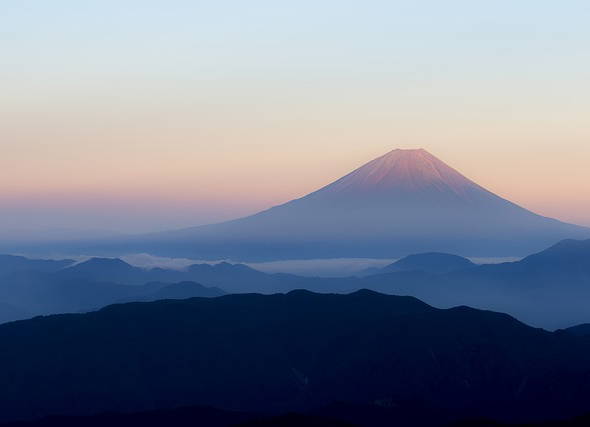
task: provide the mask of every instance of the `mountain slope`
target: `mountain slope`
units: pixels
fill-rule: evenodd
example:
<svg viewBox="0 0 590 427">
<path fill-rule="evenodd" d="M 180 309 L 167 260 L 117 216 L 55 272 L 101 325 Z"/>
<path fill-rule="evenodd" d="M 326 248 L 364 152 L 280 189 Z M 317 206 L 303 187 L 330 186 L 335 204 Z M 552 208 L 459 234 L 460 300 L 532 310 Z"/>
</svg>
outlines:
<svg viewBox="0 0 590 427">
<path fill-rule="evenodd" d="M 590 337 L 590 322 L 585 324 L 578 325 L 565 329 L 566 332 L 572 334 L 579 336 Z"/>
<path fill-rule="evenodd" d="M 209 286 L 219 286 L 230 292 L 276 292 L 279 288 L 277 279 L 283 275 L 269 275 L 242 264 L 232 264 L 225 262 L 213 264 L 193 264 L 183 270 L 175 270 L 159 268 L 147 269 L 135 267 L 118 258 L 92 258 L 86 261 L 64 269 L 54 274 L 61 279 L 76 280 L 82 279 L 87 280 L 112 282 L 130 285 L 142 285 L 149 282 L 158 282 L 173 283 L 187 281 L 193 281 Z"/>
<path fill-rule="evenodd" d="M 429 274 L 422 272 L 399 272 L 366 277 L 363 281 L 363 286 L 383 292 L 414 296 L 441 307 L 463 304 L 506 312 L 516 316 L 529 323 L 553 329 L 589 322 L 590 315 L 590 240 L 581 241 L 565 240 L 542 251 L 515 262 L 483 265 L 444 274 Z"/>
<path fill-rule="evenodd" d="M 22 256 L 4 255 L 0 255 L 0 276 L 21 271 L 55 272 L 73 264 L 74 260 L 54 260 L 32 259 L 26 258 Z"/>
<path fill-rule="evenodd" d="M 565 238 L 590 237 L 590 229 L 565 223 L 537 215 L 493 194 L 462 175 L 424 150 L 395 150 L 368 163 L 333 183 L 306 196 L 248 217 L 223 223 L 164 233 L 153 234 L 103 246 L 104 251 L 143 250 L 156 254 L 217 259 L 260 260 L 277 259 L 355 257 L 394 257 L 423 252 L 448 252 L 471 256 L 493 256 L 524 255 Z"/>
<path fill-rule="evenodd" d="M 171 298 L 186 298 L 198 296 L 211 297 L 224 294 L 226 289 L 230 292 L 255 292 L 272 293 L 300 287 L 314 288 L 315 280 L 282 274 L 266 274 L 244 265 L 227 263 L 209 264 L 195 264 L 182 271 L 158 268 L 148 269 L 135 267 L 119 259 L 105 258 L 93 258 L 70 266 L 66 263 L 58 265 L 67 267 L 53 271 L 40 263 L 40 271 L 31 270 L 35 260 L 22 259 L 18 259 L 19 265 L 26 265 L 28 269 L 17 268 L 9 274 L 0 275 L 0 323 L 39 315 L 87 311 L 97 309 L 106 305 L 124 301 L 148 301 Z"/>
<path fill-rule="evenodd" d="M 455 255 L 442 253 L 427 253 L 423 254 L 418 254 L 410 255 L 382 268 L 375 268 L 367 269 L 362 275 L 382 274 L 394 272 L 413 271 L 420 271 L 428 273 L 442 274 L 474 267 L 477 266 L 466 258 Z"/>
<path fill-rule="evenodd" d="M 215 287 L 206 287 L 197 283 L 184 281 L 180 283 L 176 283 L 172 280 L 166 283 L 152 282 L 139 285 L 134 283 L 129 285 L 124 282 L 113 280 L 106 274 L 86 271 L 87 275 L 71 277 L 39 272 L 21 272 L 6 276 L 0 277 L 0 323 L 9 321 L 22 319 L 38 315 L 61 313 L 84 312 L 98 309 L 107 305 L 123 301 L 143 301 L 170 298 L 209 297 L 222 295 L 224 292 Z"/>
<path fill-rule="evenodd" d="M 167 299 L 184 299 L 196 297 L 217 297 L 225 294 L 225 292 L 216 287 L 206 287 L 198 283 L 185 281 L 184 282 L 168 284 L 160 283 L 152 283 L 146 284 L 146 287 L 158 289 L 156 291 L 140 296 L 127 299 L 130 301 L 153 301 Z"/>
<path fill-rule="evenodd" d="M 0 323 L 11 321 L 25 319 L 33 316 L 25 310 L 6 303 L 0 302 Z"/>
<path fill-rule="evenodd" d="M 538 271 L 549 272 L 557 272 L 573 274 L 581 274 L 590 278 L 590 239 L 586 240 L 576 240 L 568 239 L 560 242 L 540 252 L 526 257 L 517 264 L 530 270 L 534 269 Z"/>
<path fill-rule="evenodd" d="M 589 408 L 590 341 L 565 334 L 556 334 L 528 327 L 507 315 L 461 307 L 438 311 L 414 298 L 387 296 L 364 290 L 348 295 L 325 295 L 296 290 L 286 295 L 230 295 L 212 299 L 200 298 L 117 305 L 83 315 L 60 315 L 0 325 L 0 383 L 10 386 L 0 388 L 0 421 L 55 413 L 84 414 L 116 410 L 135 411 L 196 404 L 242 411 L 286 411 L 312 409 L 336 402 L 360 403 L 387 402 L 391 406 L 415 398 L 428 406 L 508 419 L 578 415 Z"/>
</svg>

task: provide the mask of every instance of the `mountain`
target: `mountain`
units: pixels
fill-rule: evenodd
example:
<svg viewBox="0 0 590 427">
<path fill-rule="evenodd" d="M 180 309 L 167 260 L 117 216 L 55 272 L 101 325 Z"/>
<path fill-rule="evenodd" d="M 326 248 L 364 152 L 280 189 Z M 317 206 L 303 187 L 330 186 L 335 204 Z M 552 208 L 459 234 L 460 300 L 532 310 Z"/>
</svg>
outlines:
<svg viewBox="0 0 590 427">
<path fill-rule="evenodd" d="M 568 239 L 560 242 L 541 252 L 528 256 L 516 264 L 522 269 L 533 270 L 544 273 L 567 273 L 573 275 L 581 275 L 590 278 L 590 239 L 586 240 L 578 240 Z"/>
<path fill-rule="evenodd" d="M 510 275 L 526 275 L 538 285 L 545 284 L 556 284 L 560 282 L 583 282 L 590 281 L 590 240 L 577 240 L 567 239 L 539 252 L 528 256 L 519 261 L 496 264 L 483 265 L 477 272 L 480 273 Z"/>
<path fill-rule="evenodd" d="M 366 277 L 363 281 L 363 286 L 382 292 L 415 296 L 437 306 L 446 307 L 461 304 L 507 312 L 529 323 L 552 329 L 565 327 L 590 321 L 590 306 L 587 302 L 590 298 L 590 240 L 579 241 L 571 240 L 564 240 L 544 250 L 516 262 L 482 265 L 443 274 L 426 273 L 422 271 L 391 273 Z"/>
<path fill-rule="evenodd" d="M 214 265 L 204 264 L 194 264 L 182 271 L 158 268 L 148 269 L 135 267 L 119 259 L 113 258 L 93 258 L 72 265 L 68 262 L 58 263 L 50 268 L 45 264 L 23 258 L 18 258 L 18 268 L 5 269 L 11 273 L 0 275 L 0 323 L 40 315 L 71 312 L 83 312 L 100 308 L 106 305 L 124 301 L 149 301 L 168 298 L 211 297 L 224 294 L 226 288 L 231 292 L 258 292 L 271 293 L 303 286 L 313 288 L 312 280 L 284 274 L 266 274 L 244 265 L 222 262 Z M 40 270 L 34 270 L 35 266 L 40 266 Z"/>
<path fill-rule="evenodd" d="M 507 420 L 545 419 L 580 415 L 590 409 L 587 397 L 590 393 L 590 341 L 570 335 L 532 328 L 504 314 L 461 307 L 439 310 L 411 297 L 388 296 L 365 290 L 346 295 L 320 294 L 302 291 L 271 295 L 248 294 L 114 305 L 92 313 L 48 316 L 0 325 L 0 384 L 0 421 L 55 415 L 81 415 L 112 411 L 132 412 L 195 405 L 213 406 L 224 410 L 273 413 L 310 410 L 339 402 L 393 408 L 413 400 L 427 407 Z"/>
<path fill-rule="evenodd" d="M 272 427 L 353 427 L 354 424 L 320 414 L 297 414 L 293 413 L 273 416 L 262 414 L 227 411 L 214 408 L 197 406 L 166 409 L 132 413 L 108 413 L 85 416 L 54 416 L 26 422 L 16 422 L 0 424 L 0 427 L 78 427 L 82 425 L 86 427 L 127 427 L 131 426 L 154 427 L 196 427 L 261 427 L 265 426 Z"/>
<path fill-rule="evenodd" d="M 15 320 L 19 320 L 28 318 L 32 317 L 30 313 L 25 310 L 6 303 L 0 302 L 0 323 L 2 323 Z"/>
<path fill-rule="evenodd" d="M 62 279 L 104 281 L 133 285 L 142 285 L 149 282 L 158 282 L 171 283 L 189 281 L 197 282 L 209 286 L 219 286 L 230 292 L 276 292 L 279 288 L 279 278 L 289 275 L 269 275 L 242 264 L 233 264 L 225 262 L 214 264 L 193 264 L 182 270 L 175 270 L 159 268 L 146 269 L 133 266 L 120 259 L 114 258 L 92 258 L 86 261 L 64 269 L 55 274 Z"/>
<path fill-rule="evenodd" d="M 572 334 L 579 336 L 581 336 L 590 337 L 590 323 L 586 323 L 579 325 L 575 326 L 565 329 L 566 332 Z"/>
<path fill-rule="evenodd" d="M 0 424 L 0 427 L 77 427 L 81 426 L 90 427 L 128 427 L 132 426 L 153 427 L 196 427 L 228 427 L 240 425 L 245 422 L 255 419 L 260 415 L 221 410 L 214 408 L 194 406 L 196 407 L 186 407 L 165 409 L 133 413 L 121 412 L 113 412 L 83 416 L 51 416 L 36 420 L 5 423 Z"/>
<path fill-rule="evenodd" d="M 521 424 L 505 423 L 483 419 L 463 419 L 460 413 L 450 414 L 414 405 L 393 408 L 379 405 L 355 405 L 339 403 L 305 413 L 292 413 L 280 415 L 270 415 L 219 410 L 215 408 L 194 406 L 129 413 L 114 412 L 84 416 L 52 416 L 37 420 L 3 423 L 0 427 L 78 427 L 82 425 L 86 427 L 127 427 L 134 425 L 145 427 L 192 427 L 196 426 L 213 427 L 384 427 L 394 426 L 405 427 L 579 427 L 590 426 L 590 414 L 568 419 Z"/>
<path fill-rule="evenodd" d="M 15 278 L 10 283 L 2 285 L 0 289 L 0 301 L 4 301 L 0 309 L 7 308 L 0 316 L 1 322 L 21 319 L 37 315 L 83 312 L 95 310 L 110 304 L 125 301 L 148 301 L 171 298 L 209 297 L 218 296 L 225 293 L 218 288 L 209 288 L 193 282 L 186 282 L 171 284 L 155 282 L 134 286 L 123 284 L 80 279 L 76 280 L 63 280 L 53 277 L 39 276 L 35 278 Z"/>
<path fill-rule="evenodd" d="M 184 299 L 196 297 L 217 297 L 225 294 L 226 293 L 217 287 L 206 287 L 198 283 L 187 281 L 184 282 L 168 284 L 162 283 L 149 283 L 144 286 L 151 288 L 156 288 L 157 290 L 151 293 L 147 293 L 142 297 L 135 297 L 130 300 L 134 301 L 153 301 L 167 299 Z"/>
<path fill-rule="evenodd" d="M 217 296 L 220 292 L 237 293 L 255 292 L 269 294 L 297 289 L 307 289 L 317 292 L 346 293 L 363 288 L 372 289 L 383 293 L 414 296 L 438 307 L 465 305 L 505 312 L 518 317 L 530 324 L 551 329 L 563 328 L 590 321 L 590 307 L 586 301 L 590 300 L 590 241 L 565 240 L 516 262 L 478 266 L 463 258 L 453 255 L 432 253 L 411 255 L 393 264 L 384 270 L 375 270 L 363 277 L 329 278 L 304 277 L 287 274 L 267 274 L 241 264 L 220 263 L 216 264 L 195 264 L 182 271 L 157 268 L 149 269 L 134 267 L 118 259 L 92 259 L 52 273 L 22 271 L 0 277 L 0 303 L 6 306 L 0 315 L 0 321 L 15 320 L 41 314 L 90 311 L 112 303 L 198 296 Z M 182 286 L 182 282 L 193 282 L 192 286 Z"/>
<path fill-rule="evenodd" d="M 175 284 L 176 271 L 169 271 L 169 282 L 131 282 L 131 284 L 117 280 L 122 278 L 135 279 L 141 275 L 145 279 L 150 279 L 141 268 L 135 277 L 128 272 L 135 272 L 135 268 L 119 260 L 97 260 L 84 263 L 52 273 L 32 271 L 22 271 L 0 277 L 0 323 L 27 318 L 37 315 L 74 312 L 83 312 L 97 309 L 113 303 L 125 301 L 143 301 L 170 298 L 209 297 L 223 295 L 223 291 L 216 287 L 206 287 L 192 281 L 184 281 Z M 153 277 L 163 277 L 160 272 Z M 103 266 L 104 270 L 94 267 Z"/>
<path fill-rule="evenodd" d="M 382 274 L 394 272 L 413 271 L 420 271 L 430 273 L 441 274 L 470 268 L 477 265 L 466 258 L 455 255 L 442 253 L 427 253 L 423 254 L 418 254 L 410 255 L 382 268 L 372 268 L 364 271 L 359 275 Z"/>
<path fill-rule="evenodd" d="M 396 149 L 366 164 L 338 180 L 306 196 L 248 217 L 222 223 L 97 243 L 92 247 L 105 253 L 147 252 L 151 254 L 206 259 L 261 260 L 350 257 L 393 258 L 413 253 L 436 252 L 456 253 L 466 256 L 523 256 L 566 238 L 590 238 L 590 229 L 565 223 L 535 214 L 490 192 L 464 176 L 423 149 L 411 150 Z"/>
<path fill-rule="evenodd" d="M 94 257 L 85 261 L 73 265 L 61 271 L 61 275 L 73 278 L 78 277 L 95 277 L 98 275 L 104 275 L 110 278 L 116 277 L 125 279 L 132 274 L 143 270 L 134 267 L 120 259 L 114 258 L 100 258 Z"/>
<path fill-rule="evenodd" d="M 55 272 L 75 263 L 73 260 L 54 260 L 32 259 L 26 258 L 22 256 L 4 255 L 0 255 L 0 276 L 17 272 L 24 271 Z"/>
</svg>

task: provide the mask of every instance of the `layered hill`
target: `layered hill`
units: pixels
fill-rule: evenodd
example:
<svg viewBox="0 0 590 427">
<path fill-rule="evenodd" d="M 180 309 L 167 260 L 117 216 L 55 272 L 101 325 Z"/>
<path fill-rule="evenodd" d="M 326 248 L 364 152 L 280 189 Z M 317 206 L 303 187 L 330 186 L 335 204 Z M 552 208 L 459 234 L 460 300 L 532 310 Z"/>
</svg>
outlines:
<svg viewBox="0 0 590 427">
<path fill-rule="evenodd" d="M 466 258 L 455 255 L 442 253 L 425 253 L 410 255 L 382 268 L 370 268 L 363 271 L 358 275 L 363 276 L 379 274 L 384 274 L 393 272 L 416 271 L 439 274 L 468 269 L 477 265 Z"/>
<path fill-rule="evenodd" d="M 0 276 L 10 274 L 21 272 L 28 272 L 32 271 L 50 273 L 56 272 L 72 265 L 76 262 L 68 259 L 60 260 L 36 259 L 30 259 L 22 256 L 6 255 L 0 255 Z"/>
<path fill-rule="evenodd" d="M 0 323 L 32 317 L 37 315 L 95 310 L 110 304 L 126 301 L 142 301 L 196 297 L 214 297 L 226 293 L 216 286 L 219 282 L 230 283 L 231 278 L 240 277 L 243 281 L 249 277 L 242 268 L 228 264 L 214 266 L 204 265 L 194 265 L 187 271 L 156 269 L 149 270 L 132 266 L 119 259 L 94 258 L 75 264 L 71 261 L 56 261 L 32 260 L 16 256 L 18 262 L 0 266 Z M 196 282 L 195 278 L 203 278 L 211 285 L 205 286 Z M 252 269 L 251 275 L 265 275 Z M 8 256 L 0 256 L 0 259 L 12 259 Z"/>
<path fill-rule="evenodd" d="M 441 274 L 436 274 L 418 270 L 374 275 L 363 279 L 364 286 L 383 292 L 415 296 L 438 306 L 448 306 L 461 304 L 507 312 L 529 323 L 553 329 L 566 327 L 590 321 L 590 306 L 587 302 L 590 298 L 590 240 L 564 240 L 542 251 L 526 257 L 519 261 L 470 267 Z"/>
<path fill-rule="evenodd" d="M 254 292 L 268 294 L 300 289 L 324 292 L 346 293 L 365 288 L 393 294 L 414 296 L 439 307 L 466 305 L 509 313 L 533 325 L 552 329 L 563 328 L 590 321 L 590 307 L 587 303 L 590 298 L 590 241 L 565 240 L 516 262 L 484 265 L 475 265 L 465 258 L 443 253 L 427 253 L 408 256 L 384 268 L 368 271 L 366 277 L 323 278 L 298 276 L 287 274 L 267 274 L 241 264 L 220 263 L 215 265 L 195 264 L 182 271 L 157 268 L 145 269 L 132 266 L 121 260 L 96 258 L 52 272 L 21 271 L 0 277 L 0 303 L 6 306 L 0 321 L 14 320 L 38 314 L 86 311 L 117 302 L 218 295 L 223 291 L 234 293 Z"/>
</svg>

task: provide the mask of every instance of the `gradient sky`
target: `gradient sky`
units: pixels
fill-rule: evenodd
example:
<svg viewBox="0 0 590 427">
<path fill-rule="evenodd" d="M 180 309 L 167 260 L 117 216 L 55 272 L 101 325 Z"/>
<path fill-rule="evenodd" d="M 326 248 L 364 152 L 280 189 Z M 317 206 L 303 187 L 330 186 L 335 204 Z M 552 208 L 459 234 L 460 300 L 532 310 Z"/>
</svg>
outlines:
<svg viewBox="0 0 590 427">
<path fill-rule="evenodd" d="M 256 1 L 106 0 L 87 2 L 72 0 L 2 0 L 0 12 L 0 236 L 47 230 L 107 230 L 132 232 L 167 229 L 223 220 L 249 213 L 306 194 L 393 148 L 425 148 L 481 185 L 536 212 L 590 226 L 590 3 L 586 1 L 351 1 Z"/>
</svg>

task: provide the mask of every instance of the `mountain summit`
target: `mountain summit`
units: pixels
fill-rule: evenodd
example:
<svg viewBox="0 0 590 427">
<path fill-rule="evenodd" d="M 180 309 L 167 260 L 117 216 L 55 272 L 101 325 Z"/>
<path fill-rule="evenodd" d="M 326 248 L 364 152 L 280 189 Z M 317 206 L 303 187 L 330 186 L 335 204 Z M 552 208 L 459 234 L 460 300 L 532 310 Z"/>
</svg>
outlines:
<svg viewBox="0 0 590 427">
<path fill-rule="evenodd" d="M 486 190 L 423 149 L 405 150 L 397 149 L 371 161 L 336 181 L 306 196 L 248 217 L 227 222 L 164 233 L 157 233 L 126 241 L 116 249 L 152 252 L 159 255 L 214 259 L 255 260 L 354 257 L 401 257 L 412 253 L 447 252 L 470 256 L 506 256 L 525 255 L 539 250 L 565 238 L 590 238 L 590 229 L 561 222 L 535 214 Z"/>
<path fill-rule="evenodd" d="M 324 195 L 329 193 L 347 196 L 351 194 L 362 192 L 368 194 L 378 193 L 382 196 L 393 195 L 397 193 L 408 193 L 427 190 L 436 190 L 455 194 L 461 198 L 474 189 L 481 190 L 483 189 L 423 149 L 396 149 L 386 154 L 373 160 L 333 183 L 315 193 L 319 195 Z"/>
</svg>

